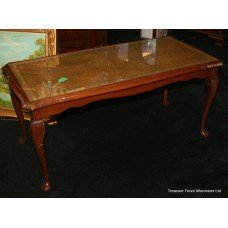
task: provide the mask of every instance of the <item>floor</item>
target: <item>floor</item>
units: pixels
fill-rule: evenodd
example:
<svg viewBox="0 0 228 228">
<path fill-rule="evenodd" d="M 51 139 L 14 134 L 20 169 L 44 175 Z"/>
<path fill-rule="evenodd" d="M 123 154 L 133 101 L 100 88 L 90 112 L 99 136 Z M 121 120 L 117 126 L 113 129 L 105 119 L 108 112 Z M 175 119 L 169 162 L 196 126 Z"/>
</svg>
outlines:
<svg viewBox="0 0 228 228">
<path fill-rule="evenodd" d="M 46 149 L 52 183 L 52 191 L 45 193 L 41 192 L 39 188 L 42 178 L 40 166 L 31 139 L 24 145 L 18 144 L 17 140 L 20 134 L 20 130 L 16 121 L 0 120 L 0 197 L 228 197 L 228 145 L 227 141 L 228 123 L 228 66 L 228 48 L 216 46 L 209 40 L 198 40 L 179 35 L 178 38 L 186 41 L 215 56 L 224 60 L 224 66 L 221 74 L 218 94 L 209 116 L 208 127 L 210 134 L 209 138 L 202 138 L 199 133 L 199 122 L 205 99 L 204 81 L 198 80 L 171 86 L 169 94 L 170 105 L 166 107 L 162 106 L 162 89 L 154 91 L 142 95 L 91 104 L 82 108 L 69 110 L 58 117 L 58 125 L 46 127 Z M 215 190 L 211 193 L 186 192 L 195 189 Z M 174 193 L 169 190 L 183 190 L 183 193 Z"/>
</svg>

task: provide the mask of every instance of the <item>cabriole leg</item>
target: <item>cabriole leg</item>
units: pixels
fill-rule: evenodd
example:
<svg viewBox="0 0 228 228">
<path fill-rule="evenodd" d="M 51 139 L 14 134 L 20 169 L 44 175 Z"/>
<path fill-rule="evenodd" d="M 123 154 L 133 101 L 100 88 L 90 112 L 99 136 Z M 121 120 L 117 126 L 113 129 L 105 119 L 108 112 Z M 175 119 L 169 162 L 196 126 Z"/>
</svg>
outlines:
<svg viewBox="0 0 228 228">
<path fill-rule="evenodd" d="M 25 122 L 22 109 L 21 104 L 19 100 L 15 94 L 11 91 L 11 97 L 14 108 L 17 115 L 18 120 L 21 128 L 22 130 L 22 136 L 19 140 L 19 143 L 24 144 L 27 140 L 27 136 Z"/>
<path fill-rule="evenodd" d="M 206 102 L 202 117 L 201 122 L 201 126 L 200 131 L 202 136 L 204 137 L 208 137 L 209 135 L 209 133 L 205 128 L 208 116 L 210 109 L 215 98 L 218 86 L 218 75 L 216 74 L 207 78 L 206 79 L 206 89 L 207 93 L 206 98 Z"/>
<path fill-rule="evenodd" d="M 32 137 L 34 142 L 35 148 L 39 158 L 41 164 L 42 170 L 44 177 L 44 181 L 41 186 L 41 189 L 44 191 L 49 191 L 51 187 L 47 164 L 45 151 L 44 148 L 44 142 L 45 130 L 45 126 L 43 120 L 39 120 L 33 121 L 32 119 L 31 124 L 31 129 Z"/>
<path fill-rule="evenodd" d="M 164 106 L 168 106 L 169 105 L 168 96 L 168 91 L 166 88 L 163 93 L 163 104 Z"/>
</svg>

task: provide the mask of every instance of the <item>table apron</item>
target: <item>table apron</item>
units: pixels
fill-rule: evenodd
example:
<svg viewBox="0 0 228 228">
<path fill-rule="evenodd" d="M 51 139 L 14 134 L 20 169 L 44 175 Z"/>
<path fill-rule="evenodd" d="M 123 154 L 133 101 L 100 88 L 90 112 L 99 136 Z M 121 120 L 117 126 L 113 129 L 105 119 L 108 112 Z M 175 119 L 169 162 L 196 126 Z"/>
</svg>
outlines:
<svg viewBox="0 0 228 228">
<path fill-rule="evenodd" d="M 118 98 L 130 96 L 143 93 L 174 83 L 178 82 L 185 81 L 196 78 L 204 78 L 209 77 L 216 74 L 217 76 L 218 68 L 210 68 L 212 69 L 208 69 L 185 74 L 170 78 L 159 81 L 153 82 L 146 84 L 117 91 L 108 93 L 100 94 L 83 98 L 73 100 L 69 100 L 61 103 L 55 104 L 48 106 L 32 111 L 33 120 L 38 120 L 49 116 L 58 114 L 70 108 L 75 107 L 80 107 L 96 101 L 110 99 L 114 98 Z"/>
</svg>

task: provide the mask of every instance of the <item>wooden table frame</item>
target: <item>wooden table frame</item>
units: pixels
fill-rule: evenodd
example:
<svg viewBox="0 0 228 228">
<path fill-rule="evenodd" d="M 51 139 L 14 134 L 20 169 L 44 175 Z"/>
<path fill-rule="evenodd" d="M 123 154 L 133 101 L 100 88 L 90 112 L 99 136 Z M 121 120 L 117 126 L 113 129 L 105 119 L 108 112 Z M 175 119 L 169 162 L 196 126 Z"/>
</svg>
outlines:
<svg viewBox="0 0 228 228">
<path fill-rule="evenodd" d="M 17 81 L 15 76 L 8 64 L 2 68 L 8 78 L 11 91 L 11 95 L 14 107 L 16 111 L 22 131 L 22 136 L 19 140 L 20 143 L 25 143 L 27 139 L 26 129 L 22 109 L 25 109 L 31 112 L 32 117 L 30 122 L 31 132 L 35 147 L 37 153 L 40 161 L 44 177 L 44 181 L 41 186 L 42 191 L 47 191 L 51 189 L 51 185 L 44 147 L 45 125 L 43 119 L 49 116 L 58 114 L 71 107 L 80 107 L 93 102 L 106 99 L 124 97 L 142 93 L 156 89 L 176 82 L 185 81 L 195 78 L 204 78 L 206 87 L 206 101 L 200 124 L 200 132 L 203 137 L 207 137 L 209 134 L 206 128 L 206 124 L 209 112 L 215 97 L 218 86 L 218 76 L 219 68 L 224 64 L 219 60 L 215 61 L 171 71 L 154 75 L 139 78 L 103 86 L 69 94 L 62 95 L 38 101 L 30 102 L 29 101 L 23 90 Z"/>
</svg>

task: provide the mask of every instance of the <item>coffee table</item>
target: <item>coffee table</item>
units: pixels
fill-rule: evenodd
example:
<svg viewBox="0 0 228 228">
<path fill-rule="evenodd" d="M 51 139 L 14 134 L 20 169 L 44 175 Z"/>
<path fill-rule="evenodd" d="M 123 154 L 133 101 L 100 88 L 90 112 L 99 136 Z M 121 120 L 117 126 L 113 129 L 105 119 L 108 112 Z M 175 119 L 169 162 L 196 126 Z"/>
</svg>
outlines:
<svg viewBox="0 0 228 228">
<path fill-rule="evenodd" d="M 46 191 L 50 190 L 51 186 L 44 147 L 45 125 L 44 118 L 58 114 L 71 107 L 80 107 L 93 102 L 106 99 L 123 97 L 142 93 L 162 87 L 176 82 L 185 81 L 195 78 L 205 78 L 206 90 L 206 102 L 200 125 L 200 132 L 202 136 L 207 137 L 209 133 L 205 128 L 207 117 L 216 93 L 218 85 L 218 75 L 219 68 L 223 65 L 222 61 L 215 58 L 199 50 L 171 37 L 166 37 L 152 40 L 145 40 L 134 42 L 115 45 L 59 55 L 32 60 L 9 63 L 3 67 L 3 71 L 8 79 L 13 103 L 22 131 L 22 136 L 18 142 L 25 143 L 27 138 L 25 124 L 22 109 L 31 112 L 31 119 L 30 123 L 32 136 L 34 143 L 41 165 L 44 177 L 44 181 L 41 186 L 42 191 Z"/>
</svg>

